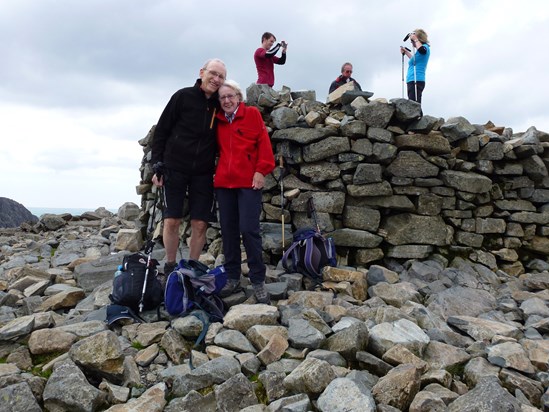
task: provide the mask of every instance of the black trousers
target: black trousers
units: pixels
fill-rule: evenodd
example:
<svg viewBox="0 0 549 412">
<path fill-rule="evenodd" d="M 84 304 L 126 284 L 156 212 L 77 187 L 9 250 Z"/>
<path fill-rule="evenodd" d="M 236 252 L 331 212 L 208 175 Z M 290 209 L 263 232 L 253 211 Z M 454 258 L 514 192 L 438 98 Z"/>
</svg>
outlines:
<svg viewBox="0 0 549 412">
<path fill-rule="evenodd" d="M 423 81 L 419 81 L 415 82 L 408 82 L 407 85 L 407 89 L 408 99 L 411 100 L 415 101 L 421 104 L 422 93 L 425 87 L 425 82 Z M 416 86 L 417 88 L 417 99 L 416 96 Z"/>
<path fill-rule="evenodd" d="M 265 278 L 266 268 L 262 258 L 262 242 L 259 222 L 262 204 L 262 190 L 242 188 L 231 189 L 219 188 L 215 190 L 219 210 L 220 222 L 223 245 L 223 250 L 225 257 L 225 266 L 229 279 L 240 279 L 241 269 L 241 236 L 246 252 L 248 265 L 250 270 L 249 277 L 252 284 L 264 282 Z"/>
</svg>

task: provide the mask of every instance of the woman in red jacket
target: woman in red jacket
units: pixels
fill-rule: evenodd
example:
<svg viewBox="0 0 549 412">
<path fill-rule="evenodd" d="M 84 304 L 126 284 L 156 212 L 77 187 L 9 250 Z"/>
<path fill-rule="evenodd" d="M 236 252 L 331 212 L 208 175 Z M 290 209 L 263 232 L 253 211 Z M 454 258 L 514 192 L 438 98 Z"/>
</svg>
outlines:
<svg viewBox="0 0 549 412">
<path fill-rule="evenodd" d="M 265 278 L 266 268 L 262 258 L 262 244 L 259 221 L 262 207 L 262 192 L 266 175 L 272 172 L 275 166 L 274 156 L 269 136 L 260 113 L 255 107 L 248 107 L 242 102 L 243 96 L 240 87 L 236 82 L 228 80 L 219 88 L 219 98 L 222 110 L 218 115 L 217 138 L 219 153 L 219 158 L 214 178 L 214 186 L 219 208 L 220 221 L 225 259 L 225 266 L 228 276 L 227 286 L 220 292 L 223 298 L 240 289 L 241 259 L 240 235 L 245 248 L 250 271 L 249 276 L 258 303 L 270 304 L 270 297 L 265 288 Z"/>
</svg>

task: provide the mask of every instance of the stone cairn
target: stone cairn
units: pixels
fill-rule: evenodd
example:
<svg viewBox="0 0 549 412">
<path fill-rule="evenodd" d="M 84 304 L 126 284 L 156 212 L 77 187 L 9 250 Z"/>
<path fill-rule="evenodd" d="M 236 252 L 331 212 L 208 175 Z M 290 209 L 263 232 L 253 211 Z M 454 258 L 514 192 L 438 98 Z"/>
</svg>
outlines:
<svg viewBox="0 0 549 412">
<path fill-rule="evenodd" d="M 483 126 L 470 124 L 464 117 L 443 119 L 420 115 L 420 105 L 406 99 L 368 101 L 372 93 L 352 90 L 353 84 L 338 89 L 329 96 L 327 105 L 316 101 L 314 92 L 277 92 L 266 86 L 253 84 L 247 89 L 248 103 L 259 108 L 271 133 L 274 153 L 284 159 L 283 168 L 278 167 L 266 179 L 261 227 L 265 252 L 270 263 L 276 263 L 282 253 L 281 214 L 285 215 L 285 241 L 291 243 L 292 228 L 316 225 L 307 215 L 307 202 L 313 197 L 320 228 L 335 240 L 341 265 L 365 266 L 387 257 L 401 259 L 424 259 L 434 253 L 450 256 L 465 256 L 492 269 L 499 267 L 512 275 L 524 273 L 523 261 L 549 255 L 549 180 L 547 168 L 549 164 L 549 134 L 530 128 L 526 133 L 514 134 L 510 128 L 497 127 L 490 123 Z M 141 169 L 142 183 L 137 190 L 142 196 L 141 208 L 149 212 L 152 207 L 150 149 L 154 127 L 141 142 L 145 153 Z M 209 235 L 214 256 L 219 255 L 219 232 L 214 226 Z M 281 207 L 280 178 L 284 189 L 284 208 Z M 189 233 L 187 227 L 181 236 L 185 239 Z M 159 210 L 155 222 L 161 220 Z"/>
<path fill-rule="evenodd" d="M 0 229 L 0 411 L 262 411 L 377 411 L 533 411 L 549 409 L 549 272 L 547 232 L 549 228 L 548 135 L 533 128 L 520 134 L 492 125 L 471 125 L 465 118 L 439 119 L 420 115 L 419 105 L 403 99 L 371 100 L 371 93 L 340 88 L 330 95 L 326 104 L 316 101 L 314 92 L 277 91 L 254 84 L 247 89 L 248 103 L 259 107 L 271 132 L 274 151 L 285 160 L 267 179 L 261 223 L 271 305 L 256 304 L 243 267 L 245 290 L 224 300 L 229 309 L 223 322 L 210 324 L 203 346 L 192 346 L 204 326 L 196 316 L 172 318 L 162 311 L 143 312 L 146 323 L 104 322 L 114 271 L 125 255 L 142 248 L 151 219 L 156 225 L 155 238 L 159 237 L 161 216 L 154 208 L 155 194 L 150 183 L 150 134 L 140 141 L 145 153 L 138 193 L 142 195 L 142 206 L 126 203 L 114 214 L 102 208 L 79 216 L 49 215 L 15 229 Z M 286 273 L 276 265 L 295 228 L 315 225 L 307 215 L 307 202 L 313 197 L 321 229 L 336 241 L 339 267 L 323 269 L 323 289 L 309 291 L 307 279 L 296 273 Z M 220 232 L 215 224 L 208 232 L 208 250 L 200 258 L 211 267 L 222 262 Z M 164 252 L 159 240 L 152 256 L 162 261 Z M 189 228 L 183 227 L 181 237 L 185 242 Z M 188 362 L 191 352 L 195 370 Z"/>
</svg>

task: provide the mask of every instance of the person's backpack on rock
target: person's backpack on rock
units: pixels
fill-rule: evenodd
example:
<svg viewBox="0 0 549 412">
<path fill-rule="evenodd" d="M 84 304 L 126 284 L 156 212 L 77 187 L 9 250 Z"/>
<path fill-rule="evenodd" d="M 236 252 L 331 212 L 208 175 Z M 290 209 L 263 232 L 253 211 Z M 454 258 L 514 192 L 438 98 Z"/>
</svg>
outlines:
<svg viewBox="0 0 549 412">
<path fill-rule="evenodd" d="M 163 288 L 157 276 L 158 272 L 157 267 L 160 263 L 155 259 L 151 258 L 143 253 L 139 252 L 124 256 L 121 267 L 114 276 L 113 283 L 112 293 L 108 296 L 113 304 L 125 306 L 131 309 L 135 312 L 140 312 L 143 310 L 152 310 L 157 309 L 163 300 Z"/>
<path fill-rule="evenodd" d="M 224 311 L 224 304 L 219 296 L 219 292 L 223 287 L 227 280 L 227 276 L 223 266 L 219 266 L 211 270 L 204 264 L 198 261 L 182 259 L 173 271 L 168 275 L 164 295 L 164 302 L 167 312 L 173 316 L 184 316 L 189 314 L 194 310 L 202 310 L 207 314 L 210 320 L 219 321 L 223 319 Z"/>
<path fill-rule="evenodd" d="M 283 267 L 288 271 L 300 273 L 312 279 L 317 284 L 322 283 L 322 268 L 325 266 L 337 266 L 335 245 L 331 237 L 326 238 L 318 231 L 312 228 L 307 227 L 296 230 L 293 236 L 293 242 L 283 255 L 282 260 Z"/>
</svg>

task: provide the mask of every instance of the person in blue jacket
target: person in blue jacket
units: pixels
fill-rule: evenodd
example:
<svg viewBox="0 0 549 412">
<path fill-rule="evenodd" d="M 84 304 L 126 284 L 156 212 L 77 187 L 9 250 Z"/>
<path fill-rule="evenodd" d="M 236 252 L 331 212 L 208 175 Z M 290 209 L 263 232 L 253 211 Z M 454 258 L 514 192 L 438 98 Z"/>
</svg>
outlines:
<svg viewBox="0 0 549 412">
<path fill-rule="evenodd" d="M 421 104 L 422 98 L 422 93 L 425 87 L 426 70 L 430 55 L 430 46 L 427 33 L 422 29 L 417 29 L 409 34 L 409 38 L 412 44 L 412 52 L 402 46 L 400 48 L 401 53 L 406 55 L 409 59 L 406 79 L 408 99 L 415 101 Z"/>
</svg>

